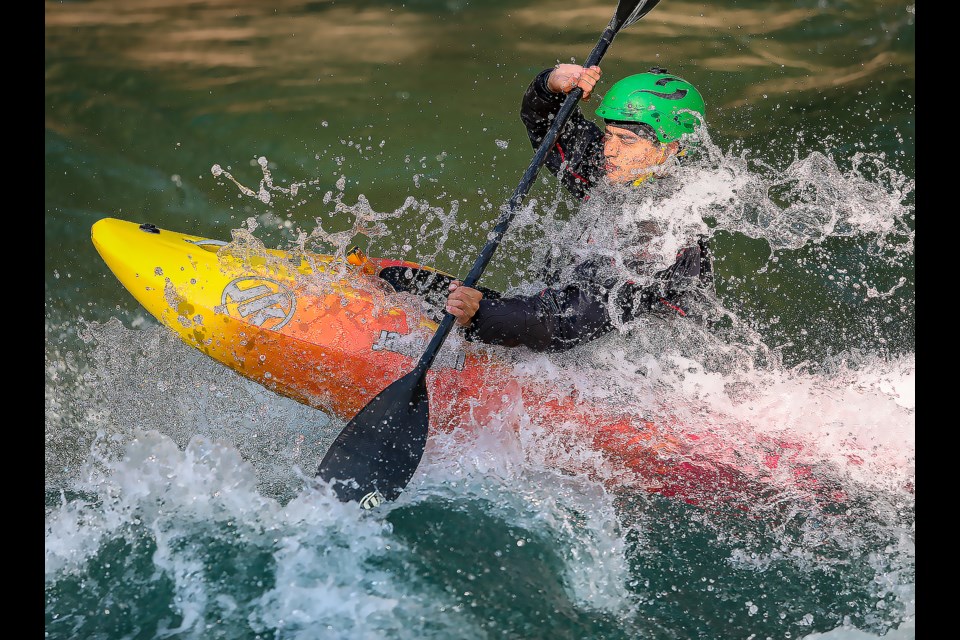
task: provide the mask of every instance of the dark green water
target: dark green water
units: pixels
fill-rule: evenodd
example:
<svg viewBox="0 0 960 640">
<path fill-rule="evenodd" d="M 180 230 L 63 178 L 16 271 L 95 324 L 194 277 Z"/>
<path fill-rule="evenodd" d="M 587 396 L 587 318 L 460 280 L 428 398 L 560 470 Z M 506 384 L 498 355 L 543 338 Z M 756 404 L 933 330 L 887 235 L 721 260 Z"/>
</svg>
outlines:
<svg viewBox="0 0 960 640">
<path fill-rule="evenodd" d="M 540 455 L 551 425 L 534 425 L 529 439 L 473 442 L 464 450 L 442 441 L 429 451 L 416 494 L 382 514 L 361 517 L 308 482 L 338 423 L 240 379 L 165 335 L 110 274 L 89 241 L 91 224 L 107 215 L 225 240 L 255 219 L 255 235 L 268 246 L 289 247 L 299 232 L 348 230 L 365 204 L 388 218 L 388 236 L 353 238 L 370 253 L 421 260 L 463 275 L 483 243 L 481 227 L 513 191 L 533 152 L 518 117 L 520 95 L 538 70 L 588 54 L 616 6 L 602 2 L 116 2 L 45 2 L 46 636 L 52 638 L 830 638 L 914 638 L 913 372 L 914 368 L 915 5 L 889 2 L 683 2 L 667 0 L 617 38 L 604 60 L 600 93 L 619 77 L 659 64 L 695 83 L 707 100 L 710 141 L 691 180 L 689 198 L 709 213 L 720 298 L 766 353 L 763 369 L 681 367 L 646 336 L 618 335 L 589 354 L 530 362 L 641 397 L 652 387 L 621 361 L 663 373 L 660 382 L 690 416 L 707 407 L 794 430 L 814 451 L 845 452 L 846 441 L 876 452 L 860 466 L 835 470 L 847 499 L 835 514 L 790 493 L 763 503 L 757 518 L 732 517 L 642 492 L 603 490 L 585 474 L 562 473 Z M 518 220 L 481 281 L 501 289 L 527 287 L 548 233 L 536 216 Z M 568 217 L 572 204 L 545 172 L 528 196 L 535 212 Z M 211 170 L 217 164 L 254 192 L 266 177 L 257 159 L 266 157 L 274 188 L 267 204 Z M 734 357 L 721 351 L 680 353 L 693 362 Z M 597 465 L 589 451 L 575 451 L 579 470 Z"/>
</svg>

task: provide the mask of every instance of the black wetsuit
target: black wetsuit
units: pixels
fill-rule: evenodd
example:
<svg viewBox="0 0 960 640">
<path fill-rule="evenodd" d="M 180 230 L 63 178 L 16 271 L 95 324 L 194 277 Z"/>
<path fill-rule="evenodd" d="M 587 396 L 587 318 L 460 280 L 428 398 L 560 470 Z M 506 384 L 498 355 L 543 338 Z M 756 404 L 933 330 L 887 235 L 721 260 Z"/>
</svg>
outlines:
<svg viewBox="0 0 960 640">
<path fill-rule="evenodd" d="M 534 295 L 482 299 L 479 308 L 465 334 L 467 339 L 508 346 L 525 346 L 538 351 L 559 351 L 566 350 L 611 331 L 614 327 L 608 311 L 609 295 L 615 291 L 615 306 L 624 324 L 644 313 L 689 316 L 694 298 L 713 286 L 711 257 L 705 241 L 701 240 L 695 245 L 681 250 L 674 265 L 653 275 L 656 283 L 643 286 L 623 281 L 604 268 L 599 258 L 576 265 L 570 283 L 549 287 Z M 587 200 L 591 187 L 604 177 L 603 133 L 597 125 L 587 120 L 578 109 L 573 113 L 561 132 L 554 149 L 547 156 L 545 164 L 577 198 Z M 546 86 L 546 78 L 552 69 L 546 69 L 535 78 L 523 96 L 521 117 L 534 148 L 538 146 L 567 95 L 551 93 Z"/>
</svg>

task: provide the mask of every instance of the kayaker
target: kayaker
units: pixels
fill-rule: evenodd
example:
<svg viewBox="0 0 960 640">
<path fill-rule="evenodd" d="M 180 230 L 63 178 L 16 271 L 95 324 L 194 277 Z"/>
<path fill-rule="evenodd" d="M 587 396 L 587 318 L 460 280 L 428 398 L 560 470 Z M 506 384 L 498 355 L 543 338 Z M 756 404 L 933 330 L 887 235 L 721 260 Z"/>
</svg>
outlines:
<svg viewBox="0 0 960 640">
<path fill-rule="evenodd" d="M 550 285 L 535 295 L 485 298 L 475 289 L 451 283 L 446 309 L 465 330 L 466 339 L 513 347 L 522 345 L 538 351 L 563 351 L 610 332 L 615 326 L 610 315 L 611 307 L 622 325 L 643 314 L 693 316 L 698 300 L 713 290 L 712 261 L 706 242 L 700 237 L 696 243 L 679 251 L 673 264 L 633 283 L 609 268 L 610 257 L 593 257 L 564 269 L 553 264 L 544 279 Z M 596 207 L 616 206 L 616 193 L 663 182 L 688 150 L 690 139 L 705 116 L 703 97 L 691 83 L 656 66 L 647 72 L 625 77 L 610 88 L 595 113 L 604 119 L 605 130 L 585 118 L 578 109 L 572 114 L 545 163 L 575 197 Z M 588 100 L 602 72 L 599 67 L 586 68 L 573 64 L 559 64 L 538 74 L 524 94 L 520 116 L 536 149 L 567 94 L 577 86 L 583 89 L 583 100 Z M 639 270 L 642 256 L 623 256 L 621 264 Z M 603 184 L 605 193 L 591 201 Z M 656 233 L 656 229 L 640 229 L 640 233 Z"/>
</svg>

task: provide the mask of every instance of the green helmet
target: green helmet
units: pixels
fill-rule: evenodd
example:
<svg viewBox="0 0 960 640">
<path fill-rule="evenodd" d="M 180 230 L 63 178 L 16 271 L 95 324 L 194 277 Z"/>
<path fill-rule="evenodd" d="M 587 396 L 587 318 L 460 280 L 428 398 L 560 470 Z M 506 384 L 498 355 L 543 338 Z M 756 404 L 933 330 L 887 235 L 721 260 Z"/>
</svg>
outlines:
<svg viewBox="0 0 960 640">
<path fill-rule="evenodd" d="M 604 96 L 595 113 L 606 120 L 644 123 L 651 126 L 662 144 L 678 140 L 685 134 L 693 134 L 696 126 L 705 118 L 705 103 L 699 91 L 689 82 L 658 67 L 653 67 L 649 72 L 631 75 L 615 83 Z"/>
</svg>

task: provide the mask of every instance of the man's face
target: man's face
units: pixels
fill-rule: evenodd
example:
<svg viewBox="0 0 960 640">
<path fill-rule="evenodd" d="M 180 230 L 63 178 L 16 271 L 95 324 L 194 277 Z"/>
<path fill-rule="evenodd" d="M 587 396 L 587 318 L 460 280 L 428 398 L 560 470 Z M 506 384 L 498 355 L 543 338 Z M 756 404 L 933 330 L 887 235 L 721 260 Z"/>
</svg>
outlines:
<svg viewBox="0 0 960 640">
<path fill-rule="evenodd" d="M 620 184 L 630 183 L 646 175 L 676 152 L 679 146 L 677 142 L 664 144 L 636 134 L 629 130 L 607 124 L 604 135 L 604 149 L 606 177 L 610 182 Z"/>
</svg>

